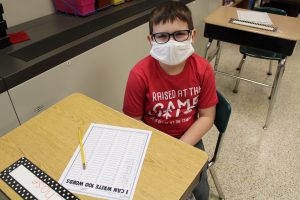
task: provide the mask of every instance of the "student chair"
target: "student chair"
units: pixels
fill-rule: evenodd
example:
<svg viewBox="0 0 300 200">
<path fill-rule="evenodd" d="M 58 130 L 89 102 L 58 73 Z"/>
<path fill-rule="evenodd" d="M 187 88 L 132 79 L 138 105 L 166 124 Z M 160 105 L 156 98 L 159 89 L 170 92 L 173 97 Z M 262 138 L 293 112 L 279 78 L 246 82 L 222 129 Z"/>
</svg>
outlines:
<svg viewBox="0 0 300 200">
<path fill-rule="evenodd" d="M 219 102 L 216 106 L 216 114 L 214 124 L 218 131 L 219 132 L 214 152 L 212 159 L 208 162 L 208 168 L 209 170 L 219 195 L 219 199 L 225 199 L 225 197 L 218 180 L 217 177 L 216 173 L 214 169 L 214 164 L 216 163 L 218 152 L 219 152 L 222 139 L 227 127 L 231 113 L 231 106 L 230 104 L 224 96 L 218 91 L 217 92 Z"/>
<path fill-rule="evenodd" d="M 240 53 L 243 55 L 238 67 L 237 68 L 237 72 L 235 76 L 240 77 L 242 72 L 242 68 L 245 62 L 247 56 L 253 57 L 257 58 L 270 60 L 269 67 L 268 75 L 272 75 L 272 61 L 275 60 L 279 61 L 283 56 L 283 55 L 270 51 L 244 46 L 240 46 Z M 280 9 L 268 7 L 254 7 L 253 10 L 256 11 L 264 12 L 281 15 L 286 15 L 285 11 Z M 236 81 L 233 91 L 235 93 L 237 93 L 240 80 L 241 79 L 237 78 Z M 262 84 L 261 83 L 254 81 L 251 82 L 255 83 Z"/>
<path fill-rule="evenodd" d="M 269 7 L 281 9 L 286 11 L 288 17 L 289 16 L 294 17 L 298 17 L 298 13 L 300 12 L 300 8 L 299 1 L 295 0 L 278 1 L 278 0 L 277 1 L 263 2 L 261 2 L 260 6 L 267 7 Z"/>
</svg>

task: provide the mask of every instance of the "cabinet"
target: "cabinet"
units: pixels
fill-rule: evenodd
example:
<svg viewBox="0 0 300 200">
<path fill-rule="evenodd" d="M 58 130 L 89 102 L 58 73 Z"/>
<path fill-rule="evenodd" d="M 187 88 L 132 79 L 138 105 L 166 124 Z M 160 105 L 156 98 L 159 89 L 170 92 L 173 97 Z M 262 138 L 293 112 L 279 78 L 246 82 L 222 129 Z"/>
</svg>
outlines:
<svg viewBox="0 0 300 200">
<path fill-rule="evenodd" d="M 22 124 L 32 117 L 55 103 L 66 96 L 74 92 L 79 92 L 98 100 L 107 105 L 117 110 L 121 111 L 126 83 L 130 69 L 134 66 L 135 63 L 149 53 L 150 49 L 150 45 L 147 40 L 148 30 L 148 24 L 146 23 L 98 46 L 87 51 L 27 81 L 9 90 L 17 113 Z"/>
<path fill-rule="evenodd" d="M 0 94 L 0 137 L 6 133 L 19 125 L 17 117 L 15 113 L 12 105 L 7 92 L 4 92 Z"/>
</svg>

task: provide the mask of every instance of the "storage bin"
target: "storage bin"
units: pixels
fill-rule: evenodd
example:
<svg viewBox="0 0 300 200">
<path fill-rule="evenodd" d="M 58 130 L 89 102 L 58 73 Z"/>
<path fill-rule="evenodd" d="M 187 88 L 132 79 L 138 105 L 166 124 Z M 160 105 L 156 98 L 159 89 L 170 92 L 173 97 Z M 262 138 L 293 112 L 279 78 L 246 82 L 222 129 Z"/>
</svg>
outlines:
<svg viewBox="0 0 300 200">
<path fill-rule="evenodd" d="M 112 1 L 110 0 L 96 0 L 95 5 L 96 5 L 95 9 L 98 10 L 104 9 L 112 5 Z"/>
<path fill-rule="evenodd" d="M 76 15 L 83 16 L 89 15 L 95 12 L 95 0 L 53 0 L 56 10 L 67 13 Z"/>
</svg>

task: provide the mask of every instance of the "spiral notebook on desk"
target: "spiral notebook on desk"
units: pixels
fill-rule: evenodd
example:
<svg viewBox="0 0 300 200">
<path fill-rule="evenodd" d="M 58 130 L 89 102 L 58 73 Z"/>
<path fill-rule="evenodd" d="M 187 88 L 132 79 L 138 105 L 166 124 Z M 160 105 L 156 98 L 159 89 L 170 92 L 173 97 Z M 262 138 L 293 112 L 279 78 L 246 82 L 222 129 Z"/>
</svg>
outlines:
<svg viewBox="0 0 300 200">
<path fill-rule="evenodd" d="M 255 28 L 269 31 L 276 32 L 278 28 L 272 25 L 265 24 L 261 24 L 256 22 L 246 21 L 248 20 L 243 20 L 232 18 L 229 21 L 230 23 L 235 24 L 251 27 Z"/>
<path fill-rule="evenodd" d="M 245 10 L 237 10 L 237 14 L 238 18 L 231 18 L 229 21 L 229 23 L 241 25 L 269 31 L 276 32 L 278 28 L 273 25 L 271 20 L 268 14 L 264 12 L 253 11 Z"/>
</svg>

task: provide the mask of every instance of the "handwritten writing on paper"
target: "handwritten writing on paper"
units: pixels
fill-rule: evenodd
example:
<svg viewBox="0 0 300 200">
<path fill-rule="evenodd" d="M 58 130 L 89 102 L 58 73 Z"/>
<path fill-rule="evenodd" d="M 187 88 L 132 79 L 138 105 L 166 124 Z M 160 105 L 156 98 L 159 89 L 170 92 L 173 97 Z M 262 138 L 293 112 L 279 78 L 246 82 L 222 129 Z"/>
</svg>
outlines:
<svg viewBox="0 0 300 200">
<path fill-rule="evenodd" d="M 150 140 L 151 132 L 143 130 L 120 127 L 96 124 L 92 124 L 87 131 L 83 140 L 86 159 L 86 170 L 83 169 L 81 160 L 79 146 L 76 150 L 74 154 L 59 181 L 62 185 L 71 191 L 81 194 L 108 199 L 131 200 L 133 196 L 148 144 Z"/>
<path fill-rule="evenodd" d="M 35 175 L 25 167 L 21 165 L 11 172 L 10 173 L 11 176 L 17 181 L 26 189 L 32 193 L 37 199 L 44 200 L 64 200 L 64 198 L 51 188 Z"/>
</svg>

